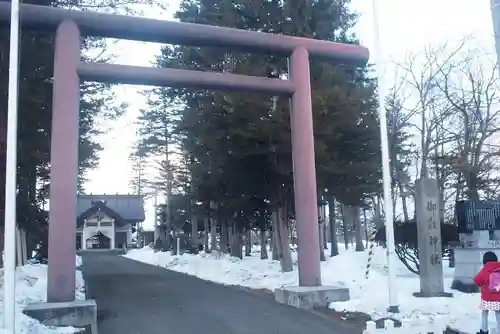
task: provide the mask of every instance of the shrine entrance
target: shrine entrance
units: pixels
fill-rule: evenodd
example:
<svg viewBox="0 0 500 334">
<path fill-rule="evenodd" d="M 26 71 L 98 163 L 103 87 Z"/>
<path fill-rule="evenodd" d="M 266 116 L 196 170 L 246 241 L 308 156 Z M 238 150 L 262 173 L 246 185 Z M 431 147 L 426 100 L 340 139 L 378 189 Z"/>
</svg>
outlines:
<svg viewBox="0 0 500 334">
<path fill-rule="evenodd" d="M 111 241 L 110 238 L 105 235 L 101 232 L 98 232 L 86 240 L 86 248 L 87 250 L 92 249 L 110 249 L 111 245 Z"/>
<path fill-rule="evenodd" d="M 86 11 L 78 11 L 26 4 L 20 4 L 21 27 L 47 31 L 56 31 L 53 91 L 53 109 L 52 113 L 49 233 L 49 259 L 47 296 L 48 302 L 66 302 L 74 300 L 76 224 L 70 224 L 76 219 L 77 189 L 80 83 L 84 81 L 94 81 L 112 84 L 163 86 L 230 91 L 261 92 L 290 99 L 291 129 L 295 207 L 298 238 L 298 273 L 300 286 L 321 286 L 320 248 L 319 237 L 313 127 L 309 65 L 309 57 L 319 57 L 329 61 L 339 61 L 344 64 L 364 65 L 368 61 L 369 51 L 362 46 L 289 36 L 182 22 L 159 20 Z M 81 36 L 91 36 L 200 47 L 220 47 L 228 50 L 280 55 L 289 59 L 289 75 L 287 80 L 233 74 L 176 69 L 156 68 L 85 62 L 81 60 Z M 11 3 L 0 1 L 0 25 L 10 22 Z"/>
</svg>

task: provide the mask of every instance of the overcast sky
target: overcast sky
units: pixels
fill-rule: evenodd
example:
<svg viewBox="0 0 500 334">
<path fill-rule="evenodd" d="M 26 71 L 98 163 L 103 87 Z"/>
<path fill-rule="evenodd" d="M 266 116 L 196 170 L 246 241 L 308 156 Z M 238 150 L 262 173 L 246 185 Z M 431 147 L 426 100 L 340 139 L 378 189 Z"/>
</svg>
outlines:
<svg viewBox="0 0 500 334">
<path fill-rule="evenodd" d="M 401 60 L 408 51 L 417 52 L 427 45 L 448 42 L 457 42 L 465 36 L 472 36 L 478 44 L 489 49 L 493 47 L 493 37 L 489 0 L 378 0 L 379 27 L 384 59 Z M 98 169 L 89 172 L 89 182 L 85 185 L 88 193 L 131 193 L 129 182 L 133 176 L 128 158 L 135 140 L 136 128 L 134 124 L 140 110 L 144 105 L 144 99 L 138 94 L 142 87 L 130 86 L 121 86 L 116 88 L 118 98 L 130 105 L 126 114 L 118 120 L 108 125 L 111 130 L 100 138 L 104 148 L 100 156 L 100 165 Z M 120 41 L 112 52 L 118 56 L 116 63 L 131 65 L 149 66 L 159 50 L 159 45 L 155 44 Z M 371 0 L 352 0 L 353 8 L 361 14 L 360 19 L 355 31 L 364 45 L 373 50 L 373 35 L 372 4 Z M 161 19 L 172 19 L 172 14 L 177 9 L 179 0 L 168 0 L 169 12 L 165 14 L 147 13 L 149 17 Z M 147 202 L 147 225 L 152 226 L 152 203 Z M 392 77 L 384 79 L 392 81 Z"/>
</svg>

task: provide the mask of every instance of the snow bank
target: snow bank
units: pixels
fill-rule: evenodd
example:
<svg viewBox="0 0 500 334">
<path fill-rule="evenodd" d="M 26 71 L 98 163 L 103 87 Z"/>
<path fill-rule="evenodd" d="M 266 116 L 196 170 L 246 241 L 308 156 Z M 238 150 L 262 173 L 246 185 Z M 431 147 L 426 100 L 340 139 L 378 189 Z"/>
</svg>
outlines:
<svg viewBox="0 0 500 334">
<path fill-rule="evenodd" d="M 81 267 L 83 263 L 82 261 L 82 257 L 78 255 L 76 255 L 76 267 Z"/>
<path fill-rule="evenodd" d="M 227 285 L 238 285 L 253 288 L 260 288 L 273 289 L 278 286 L 297 285 L 297 272 L 281 273 L 279 262 L 274 261 L 260 260 L 257 254 L 249 258 L 242 260 L 222 254 L 220 258 L 202 252 L 198 255 L 185 254 L 180 256 L 173 256 L 168 252 L 159 252 L 155 253 L 150 248 L 132 249 L 124 256 L 138 261 L 163 267 L 180 272 L 199 277 L 199 278 Z"/>
<path fill-rule="evenodd" d="M 397 293 L 401 313 L 396 315 L 397 319 L 406 320 L 418 323 L 418 320 L 434 322 L 440 322 L 444 321 L 453 328 L 468 333 L 476 333 L 479 325 L 479 294 L 466 294 L 450 289 L 453 278 L 453 268 L 449 268 L 446 261 L 443 266 L 445 291 L 453 293 L 453 298 L 415 298 L 412 293 L 420 291 L 420 282 L 418 276 L 411 273 L 398 261 L 396 271 L 397 278 L 394 289 Z M 369 279 L 365 280 L 364 275 L 367 257 L 367 253 L 345 252 L 337 259 L 330 260 L 332 273 L 336 267 L 342 269 L 336 271 L 337 278 L 341 279 L 350 290 L 351 300 L 346 302 L 336 302 L 330 304 L 330 308 L 335 310 L 356 311 L 367 313 L 376 319 L 386 316 L 389 316 L 386 311 L 389 305 L 388 288 L 388 270 L 387 272 L 385 250 L 381 248 L 376 248 L 371 268 Z M 494 321 L 489 327 L 496 327 Z"/>
<path fill-rule="evenodd" d="M 45 334 L 68 333 L 77 333 L 79 330 L 70 327 L 60 328 L 50 328 L 42 325 L 37 321 L 27 316 L 22 312 L 23 308 L 29 304 L 34 303 L 42 302 L 46 301 L 47 275 L 47 266 L 42 264 L 28 264 L 17 268 L 16 275 L 16 334 L 26 333 L 27 334 Z M 77 270 L 76 275 L 76 290 L 75 295 L 76 299 L 85 299 L 84 286 L 84 281 L 81 272 Z M 0 270 L 0 323 L 3 323 L 3 270 Z M 79 257 L 77 256 L 77 264 Z"/>
<path fill-rule="evenodd" d="M 125 257 L 191 275 L 207 280 L 228 285 L 236 285 L 254 288 L 263 288 L 272 290 L 277 287 L 298 285 L 297 271 L 286 273 L 280 272 L 279 262 L 270 260 L 260 260 L 258 252 L 253 252 L 252 257 L 246 257 L 242 260 L 225 256 L 219 258 L 208 254 L 172 256 L 169 252 L 154 252 L 151 248 L 132 249 Z M 351 301 L 331 303 L 330 308 L 340 311 L 355 311 L 367 313 L 377 319 L 387 315 L 386 310 L 388 306 L 387 274 L 385 250 L 376 247 L 372 262 L 370 276 L 367 281 L 364 277 L 367 261 L 367 252 L 341 251 L 340 255 L 321 263 L 323 284 L 328 285 L 344 286 L 350 289 Z M 396 287 L 401 311 L 396 317 L 403 320 L 445 321 L 454 328 L 467 333 L 476 333 L 479 322 L 479 294 L 466 294 L 450 289 L 454 270 L 444 265 L 444 283 L 447 291 L 453 293 L 453 298 L 416 298 L 411 294 L 420 290 L 418 277 L 407 270 L 402 264 L 398 262 Z M 295 263 L 297 253 L 291 253 Z M 494 327 L 493 316 L 490 328 Z"/>
</svg>

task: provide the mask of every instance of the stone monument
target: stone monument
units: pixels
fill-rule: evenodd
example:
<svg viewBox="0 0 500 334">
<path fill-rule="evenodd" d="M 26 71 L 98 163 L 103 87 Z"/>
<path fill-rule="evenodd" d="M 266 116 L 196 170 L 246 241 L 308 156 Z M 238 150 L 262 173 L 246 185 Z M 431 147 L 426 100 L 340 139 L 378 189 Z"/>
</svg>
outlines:
<svg viewBox="0 0 500 334">
<path fill-rule="evenodd" d="M 480 201 L 469 200 L 465 201 L 458 201 L 455 208 L 457 220 L 460 241 L 458 246 L 454 248 L 455 263 L 454 280 L 453 278 L 452 288 L 463 292 L 478 292 L 479 288 L 473 283 L 474 276 L 478 273 L 482 266 L 482 258 L 484 253 L 488 251 L 495 252 L 500 258 L 500 202 L 496 201 Z"/>
<path fill-rule="evenodd" d="M 420 272 L 420 292 L 413 294 L 418 297 L 441 297 L 450 296 L 450 294 L 444 292 L 442 259 L 441 227 L 440 222 L 439 193 L 438 184 L 436 179 L 423 178 L 416 181 L 416 214 Z"/>
</svg>

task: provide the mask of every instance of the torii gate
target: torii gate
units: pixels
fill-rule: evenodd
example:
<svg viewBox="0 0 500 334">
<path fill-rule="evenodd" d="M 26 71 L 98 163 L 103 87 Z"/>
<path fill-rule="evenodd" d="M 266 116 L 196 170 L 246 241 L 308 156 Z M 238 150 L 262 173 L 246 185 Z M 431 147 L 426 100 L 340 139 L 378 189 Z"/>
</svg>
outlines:
<svg viewBox="0 0 500 334">
<path fill-rule="evenodd" d="M 291 98 L 291 129 L 295 202 L 298 238 L 299 286 L 321 286 L 316 180 L 309 66 L 309 55 L 331 60 L 349 61 L 361 65 L 368 61 L 368 49 L 358 45 L 342 44 L 318 40 L 212 26 L 84 11 L 76 11 L 36 5 L 20 4 L 20 18 L 22 27 L 56 32 L 54 72 L 51 154 L 49 232 L 49 255 L 47 296 L 48 302 L 66 302 L 74 300 L 75 281 L 76 223 L 79 116 L 79 85 L 81 81 L 99 81 L 104 83 L 188 87 L 203 89 L 262 92 Z M 81 62 L 81 35 L 193 46 L 216 46 L 242 51 L 271 53 L 289 57 L 290 80 L 283 80 L 224 73 L 218 73 Z M 10 3 L 0 1 L 0 25 L 10 22 Z"/>
</svg>

